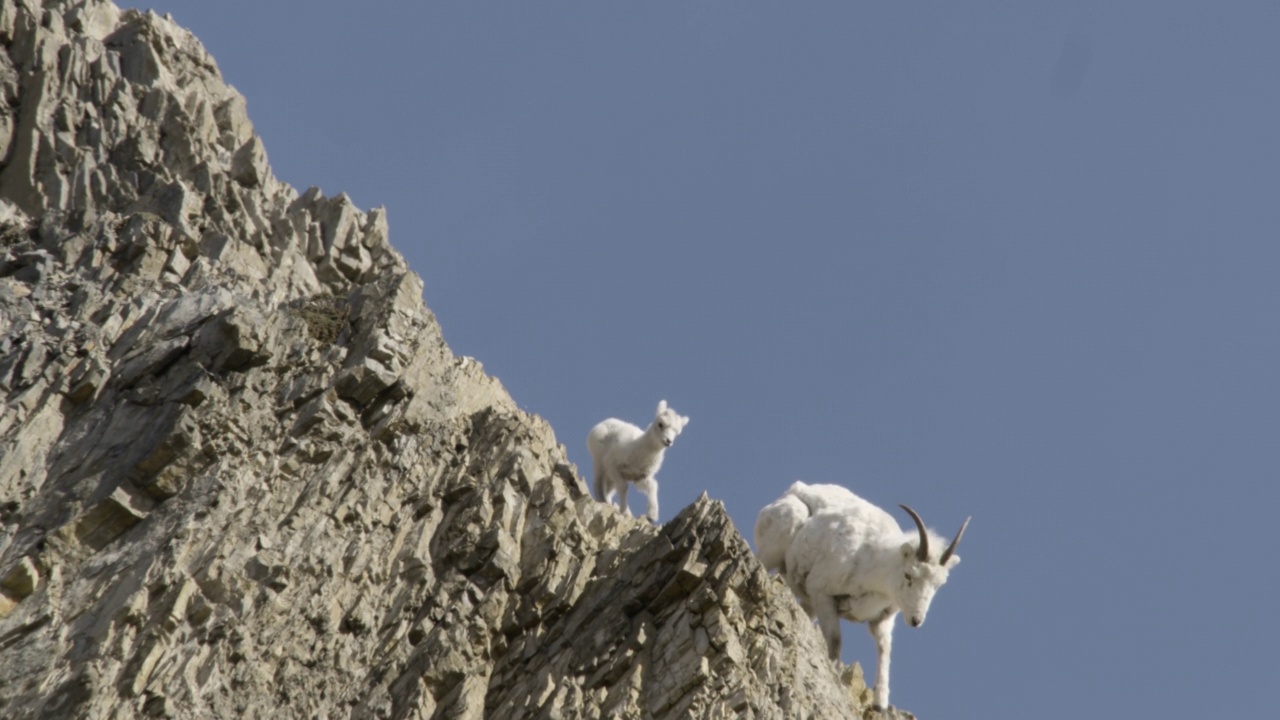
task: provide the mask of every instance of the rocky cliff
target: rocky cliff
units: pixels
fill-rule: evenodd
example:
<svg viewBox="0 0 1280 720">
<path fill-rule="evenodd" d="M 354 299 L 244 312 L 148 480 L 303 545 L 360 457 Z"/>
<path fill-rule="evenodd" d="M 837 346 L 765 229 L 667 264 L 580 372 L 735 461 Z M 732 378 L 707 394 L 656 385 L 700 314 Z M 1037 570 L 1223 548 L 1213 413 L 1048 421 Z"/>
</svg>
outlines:
<svg viewBox="0 0 1280 720">
<path fill-rule="evenodd" d="M 0 449 L 0 715 L 9 718 L 244 717 L 855 718 L 866 702 L 860 679 L 838 678 L 826 662 L 820 638 L 781 584 L 764 573 L 718 502 L 703 499 L 658 528 L 593 502 L 545 421 L 522 412 L 476 361 L 452 356 L 423 300 L 421 283 L 389 244 L 386 216 L 313 189 L 300 195 L 274 178 L 239 97 L 195 38 L 169 19 L 95 0 L 0 0 Z"/>
</svg>

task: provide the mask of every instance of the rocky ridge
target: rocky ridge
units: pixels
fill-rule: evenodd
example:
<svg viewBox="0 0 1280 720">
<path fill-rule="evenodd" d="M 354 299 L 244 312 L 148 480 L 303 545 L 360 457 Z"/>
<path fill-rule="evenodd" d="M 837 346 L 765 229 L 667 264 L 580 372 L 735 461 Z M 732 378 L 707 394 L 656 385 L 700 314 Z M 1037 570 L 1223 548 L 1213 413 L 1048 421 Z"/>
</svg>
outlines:
<svg viewBox="0 0 1280 720">
<path fill-rule="evenodd" d="M 200 42 L 170 19 L 93 0 L 0 1 L 0 401 L 0 714 L 10 718 L 240 717 L 571 718 L 830 718 L 861 716 L 868 698 L 856 672 L 839 679 L 826 661 L 821 639 L 780 582 L 764 573 L 719 503 L 703 498 L 659 528 L 593 501 L 544 420 L 522 412 L 477 362 L 453 356 L 422 299 L 422 284 L 390 245 L 384 211 L 360 212 L 344 195 L 300 194 L 274 178 L 239 94 L 225 84 Z"/>
</svg>

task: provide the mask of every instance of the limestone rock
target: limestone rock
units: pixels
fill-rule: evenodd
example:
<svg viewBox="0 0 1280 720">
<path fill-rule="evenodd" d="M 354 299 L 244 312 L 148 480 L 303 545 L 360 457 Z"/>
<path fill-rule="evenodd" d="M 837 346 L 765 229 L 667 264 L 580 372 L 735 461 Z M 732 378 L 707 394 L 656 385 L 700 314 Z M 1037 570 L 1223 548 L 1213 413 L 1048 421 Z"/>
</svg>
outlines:
<svg viewBox="0 0 1280 720">
<path fill-rule="evenodd" d="M 780 582 L 765 575 L 719 503 L 704 497 L 660 528 L 593 501 L 545 421 L 522 412 L 475 360 L 453 357 L 421 298 L 421 283 L 389 243 L 385 212 L 360 212 L 345 195 L 299 194 L 274 178 L 240 98 L 196 39 L 165 16 L 119 9 L 104 0 L 0 0 L 0 307 L 0 704 L 7 718 L 249 717 L 856 718 L 865 708 L 864 685 L 830 667 L 820 637 Z"/>
</svg>

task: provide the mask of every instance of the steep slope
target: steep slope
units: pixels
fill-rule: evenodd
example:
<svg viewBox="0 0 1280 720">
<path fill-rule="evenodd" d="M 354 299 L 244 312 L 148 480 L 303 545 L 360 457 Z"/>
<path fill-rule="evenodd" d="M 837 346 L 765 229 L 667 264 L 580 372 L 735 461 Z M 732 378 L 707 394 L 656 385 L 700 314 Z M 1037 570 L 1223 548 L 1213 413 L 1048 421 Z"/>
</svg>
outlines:
<svg viewBox="0 0 1280 720">
<path fill-rule="evenodd" d="M 385 215 L 312 190 L 300 195 L 274 178 L 239 97 L 195 38 L 168 19 L 93 0 L 0 0 L 0 399 L 0 715 L 7 717 L 526 717 L 854 717 L 866 698 L 827 666 L 819 637 L 779 582 L 766 576 L 718 502 L 702 499 L 659 528 L 592 501 L 545 421 L 522 412 L 474 360 L 452 356 L 421 296 L 421 283 L 389 244 Z"/>
</svg>

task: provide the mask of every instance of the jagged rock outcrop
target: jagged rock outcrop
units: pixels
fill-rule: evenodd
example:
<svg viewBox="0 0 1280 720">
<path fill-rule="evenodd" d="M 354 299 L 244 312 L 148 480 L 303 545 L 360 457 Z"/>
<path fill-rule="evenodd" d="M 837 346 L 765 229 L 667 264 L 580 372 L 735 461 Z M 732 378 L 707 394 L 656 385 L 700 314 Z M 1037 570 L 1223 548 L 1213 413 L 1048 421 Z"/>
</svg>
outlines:
<svg viewBox="0 0 1280 720">
<path fill-rule="evenodd" d="M 494 717 L 501 718 L 854 717 L 867 701 L 860 680 L 839 679 L 825 660 L 821 639 L 779 582 L 765 575 L 718 502 L 702 499 L 659 528 L 592 501 L 545 421 L 522 412 L 475 361 L 452 356 L 421 296 L 421 283 L 389 244 L 385 213 L 358 211 L 346 197 L 296 192 L 273 177 L 240 96 L 225 84 L 198 40 L 168 19 L 94 0 L 0 1 L 0 401 L 0 715 L 7 717 Z"/>
</svg>

